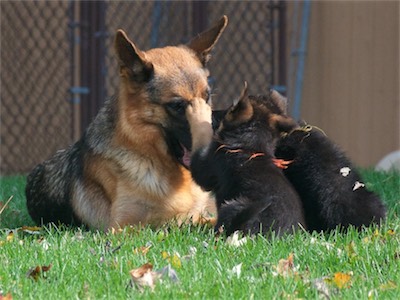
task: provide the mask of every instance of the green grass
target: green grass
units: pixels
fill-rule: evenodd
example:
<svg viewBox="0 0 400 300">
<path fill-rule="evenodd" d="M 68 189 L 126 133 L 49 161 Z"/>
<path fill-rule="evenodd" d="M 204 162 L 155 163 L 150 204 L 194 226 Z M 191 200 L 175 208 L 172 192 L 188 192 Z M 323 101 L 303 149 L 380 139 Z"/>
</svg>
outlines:
<svg viewBox="0 0 400 300">
<path fill-rule="evenodd" d="M 126 228 L 121 232 L 115 234 L 67 228 L 46 227 L 33 234 L 16 229 L 13 236 L 9 230 L 33 224 L 27 213 L 24 201 L 24 177 L 1 178 L 1 208 L 10 196 L 15 195 L 1 215 L 0 238 L 0 296 L 9 294 L 15 299 L 132 299 L 136 298 L 163 299 L 324 299 L 323 293 L 315 286 L 319 283 L 328 290 L 330 299 L 399 299 L 400 292 L 400 174 L 375 172 L 371 170 L 363 170 L 364 183 L 382 197 L 388 208 L 388 220 L 379 228 L 373 227 L 360 231 L 350 230 L 345 234 L 334 232 L 328 235 L 300 232 L 291 236 L 268 240 L 261 236 L 250 238 L 243 245 L 236 247 L 228 244 L 224 238 L 216 238 L 210 229 L 186 225 L 180 228 L 174 225 L 165 226 L 156 230 L 149 228 Z M 155 271 L 170 264 L 179 277 L 179 283 L 166 278 L 156 283 L 154 290 L 145 287 L 142 292 L 131 283 L 130 270 L 140 267 L 147 262 L 152 263 Z M 51 265 L 51 268 L 36 280 L 26 274 L 32 267 Z M 280 259 L 287 259 L 292 252 L 294 256 L 294 269 L 290 265 L 287 275 L 278 268 Z M 231 269 L 242 263 L 240 276 Z M 145 246 L 150 247 L 147 252 L 142 250 Z"/>
<path fill-rule="evenodd" d="M 5 208 L 3 212 L 0 216 L 0 228 L 12 228 L 30 225 L 34 224 L 30 218 L 25 204 L 25 192 L 26 176 L 14 176 L 10 177 L 0 177 L 0 209 L 5 205 L 7 201 L 12 197 L 12 198 Z"/>
</svg>

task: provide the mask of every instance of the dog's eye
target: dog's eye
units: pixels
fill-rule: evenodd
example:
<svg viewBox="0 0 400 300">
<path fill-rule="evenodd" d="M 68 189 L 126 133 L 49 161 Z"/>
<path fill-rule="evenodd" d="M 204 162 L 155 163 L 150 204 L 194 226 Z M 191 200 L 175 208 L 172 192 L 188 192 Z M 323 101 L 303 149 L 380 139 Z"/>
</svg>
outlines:
<svg viewBox="0 0 400 300">
<path fill-rule="evenodd" d="M 166 104 L 167 108 L 175 112 L 180 114 L 184 114 L 187 106 L 188 104 L 188 102 L 181 99 L 173 99 L 172 101 Z"/>
</svg>

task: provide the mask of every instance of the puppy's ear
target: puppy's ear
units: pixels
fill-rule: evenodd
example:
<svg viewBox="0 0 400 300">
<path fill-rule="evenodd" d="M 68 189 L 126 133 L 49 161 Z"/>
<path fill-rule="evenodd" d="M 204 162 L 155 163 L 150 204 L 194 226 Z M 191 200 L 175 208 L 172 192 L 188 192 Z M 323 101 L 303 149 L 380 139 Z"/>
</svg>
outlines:
<svg viewBox="0 0 400 300">
<path fill-rule="evenodd" d="M 138 49 L 136 47 L 129 39 L 123 30 L 119 29 L 116 34 L 115 41 L 115 49 L 120 65 L 120 76 L 124 77 L 128 77 L 137 82 L 145 82 L 149 80 L 153 74 L 153 66 L 150 62 L 146 60 L 144 53 Z"/>
<path fill-rule="evenodd" d="M 275 114 L 273 114 L 270 120 L 270 124 L 276 128 L 280 133 L 287 133 L 291 131 L 298 126 L 297 122 L 293 119 L 289 117 Z"/>
<path fill-rule="evenodd" d="M 246 122 L 252 118 L 254 110 L 248 96 L 247 86 L 247 82 L 245 82 L 244 87 L 238 100 L 234 102 L 233 106 L 230 109 L 227 115 L 226 116 L 226 120 L 229 122 L 237 124 Z"/>
<path fill-rule="evenodd" d="M 204 66 L 208 61 L 210 57 L 209 53 L 212 49 L 218 40 L 220 36 L 226 27 L 228 22 L 228 18 L 224 15 L 216 24 L 209 29 L 201 33 L 190 41 L 187 45 L 190 49 L 194 50 Z"/>
<path fill-rule="evenodd" d="M 270 92 L 270 98 L 273 103 L 277 106 L 280 111 L 281 114 L 286 114 L 287 112 L 287 98 L 285 97 L 275 90 L 271 89 Z"/>
</svg>

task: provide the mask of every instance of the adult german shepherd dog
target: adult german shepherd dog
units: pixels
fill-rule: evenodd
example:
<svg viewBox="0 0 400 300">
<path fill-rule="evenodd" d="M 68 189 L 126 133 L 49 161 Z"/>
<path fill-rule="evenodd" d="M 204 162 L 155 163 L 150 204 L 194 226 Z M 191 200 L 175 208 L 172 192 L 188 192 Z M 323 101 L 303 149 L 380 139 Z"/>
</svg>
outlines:
<svg viewBox="0 0 400 300">
<path fill-rule="evenodd" d="M 211 51 L 227 25 L 227 17 L 223 16 L 213 27 L 194 38 L 186 45 L 172 46 L 140 51 L 122 30 L 118 30 L 115 40 L 115 48 L 119 63 L 120 84 L 118 94 L 107 101 L 80 140 L 68 148 L 57 152 L 54 157 L 36 166 L 27 179 L 26 193 L 28 210 L 33 220 L 39 224 L 51 222 L 80 225 L 101 229 L 115 228 L 131 224 L 146 224 L 159 225 L 171 219 L 201 221 L 204 215 L 215 212 L 214 200 L 193 182 L 190 171 L 183 164 L 185 150 L 191 148 L 191 138 L 189 125 L 185 115 L 186 106 L 195 98 L 210 99 L 210 93 L 207 78 L 209 74 L 206 65 Z"/>
<path fill-rule="evenodd" d="M 294 189 L 284 175 L 281 169 L 277 167 L 277 162 L 274 157 L 275 146 L 282 132 L 288 132 L 298 125 L 292 119 L 286 116 L 286 99 L 275 91 L 266 96 L 247 96 L 245 88 L 238 102 L 229 109 L 220 126 L 213 136 L 211 110 L 203 99 L 195 99 L 189 106 L 186 113 L 192 130 L 193 146 L 193 154 L 191 160 L 191 168 L 193 177 L 199 185 L 215 194 L 217 203 L 218 215 L 218 221 L 215 229 L 219 230 L 220 226 L 224 226 L 224 233 L 229 235 L 237 230 L 252 234 L 261 232 L 267 235 L 273 230 L 277 235 L 292 232 L 301 225 L 306 227 L 301 200 Z"/>
</svg>

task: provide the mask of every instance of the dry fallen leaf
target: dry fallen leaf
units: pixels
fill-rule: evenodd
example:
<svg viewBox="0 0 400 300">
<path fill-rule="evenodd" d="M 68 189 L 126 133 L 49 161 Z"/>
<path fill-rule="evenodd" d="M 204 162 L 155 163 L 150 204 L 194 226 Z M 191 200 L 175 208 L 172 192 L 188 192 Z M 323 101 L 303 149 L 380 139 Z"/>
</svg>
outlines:
<svg viewBox="0 0 400 300">
<path fill-rule="evenodd" d="M 351 281 L 350 283 L 352 276 L 352 272 L 346 273 L 345 273 L 338 272 L 334 274 L 333 281 L 333 282 L 337 288 L 338 287 L 339 289 L 348 288 L 350 287 Z"/>
<path fill-rule="evenodd" d="M 143 290 L 144 287 L 147 286 L 154 290 L 156 280 L 158 279 L 159 275 L 158 273 L 152 272 L 153 266 L 151 263 L 146 263 L 140 267 L 132 270 L 131 269 L 130 274 L 131 276 L 133 281 L 140 290 Z"/>
<path fill-rule="evenodd" d="M 52 265 L 52 264 L 47 265 L 49 266 L 36 266 L 32 268 L 26 273 L 26 277 L 34 279 L 36 281 L 38 281 L 39 277 L 45 272 L 49 271 L 51 269 Z"/>
<path fill-rule="evenodd" d="M 245 237 L 239 239 L 239 235 L 240 233 L 239 231 L 235 231 L 232 235 L 228 236 L 227 240 L 226 238 L 226 243 L 231 246 L 235 247 L 239 247 L 243 245 L 247 242 L 247 238 Z"/>
<path fill-rule="evenodd" d="M 354 185 L 353 190 L 354 191 L 360 188 L 365 187 L 365 184 L 358 181 L 356 181 Z"/>
<path fill-rule="evenodd" d="M 241 273 L 242 263 L 241 263 L 237 265 L 232 268 L 232 270 L 230 270 L 230 272 L 231 274 L 237 276 L 235 277 L 240 278 Z"/>
<path fill-rule="evenodd" d="M 6 295 L 0 294 L 0 300 L 11 300 L 13 299 L 11 293 L 7 293 Z"/>
<path fill-rule="evenodd" d="M 171 266 L 170 264 L 158 271 L 153 271 L 153 266 L 151 263 L 147 263 L 136 269 L 131 270 L 130 273 L 133 283 L 138 287 L 140 291 L 143 291 L 146 286 L 152 288 L 150 289 L 154 290 L 156 282 L 164 278 L 170 279 L 173 283 L 179 282 L 178 276 L 175 270 Z"/>
<path fill-rule="evenodd" d="M 277 272 L 273 272 L 273 275 L 276 276 L 280 275 L 284 277 L 295 274 L 297 270 L 297 269 L 294 265 L 294 254 L 292 253 L 290 253 L 287 259 L 280 259 L 277 266 L 274 267 L 276 271 Z"/>
<path fill-rule="evenodd" d="M 340 172 L 343 177 L 347 177 L 349 174 L 351 170 L 349 167 L 344 167 L 340 169 Z"/>
</svg>

